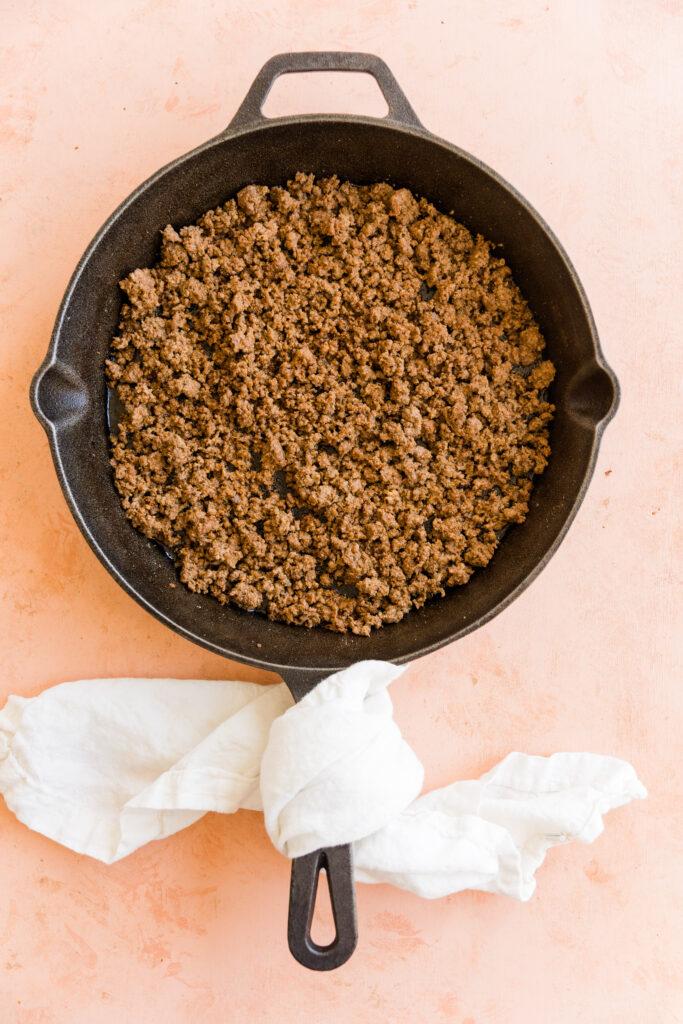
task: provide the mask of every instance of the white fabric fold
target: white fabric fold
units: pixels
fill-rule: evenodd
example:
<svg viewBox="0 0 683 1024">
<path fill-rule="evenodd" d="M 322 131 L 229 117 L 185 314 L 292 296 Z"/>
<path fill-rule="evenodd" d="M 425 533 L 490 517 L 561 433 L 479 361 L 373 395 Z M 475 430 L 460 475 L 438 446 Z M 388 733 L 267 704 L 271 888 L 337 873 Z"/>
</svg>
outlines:
<svg viewBox="0 0 683 1024">
<path fill-rule="evenodd" d="M 25 825 L 74 850 L 110 864 L 152 840 L 165 838 L 195 822 L 207 811 L 263 810 L 267 831 L 276 848 L 290 857 L 344 842 L 353 842 L 357 881 L 390 883 L 429 898 L 471 888 L 528 900 L 535 888 L 534 875 L 550 847 L 574 838 L 591 843 L 603 829 L 602 816 L 609 810 L 647 793 L 630 765 L 615 758 L 589 754 L 556 754 L 549 758 L 512 753 L 479 780 L 455 783 L 422 796 L 423 767 L 395 724 L 387 687 L 403 670 L 385 662 L 362 662 L 327 678 L 296 706 L 284 684 L 264 687 L 253 683 L 158 679 L 97 679 L 60 684 L 33 698 L 10 697 L 0 713 L 0 789 L 9 808 Z"/>
<path fill-rule="evenodd" d="M 603 831 L 603 814 L 647 793 L 630 764 L 616 758 L 583 753 L 558 753 L 548 757 L 512 753 L 477 781 L 460 781 L 422 796 L 380 831 L 355 845 L 355 868 L 357 881 L 386 882 L 434 899 L 466 889 L 494 892 L 527 901 L 536 889 L 534 873 L 543 862 L 549 848 L 576 839 L 589 844 Z"/>
</svg>

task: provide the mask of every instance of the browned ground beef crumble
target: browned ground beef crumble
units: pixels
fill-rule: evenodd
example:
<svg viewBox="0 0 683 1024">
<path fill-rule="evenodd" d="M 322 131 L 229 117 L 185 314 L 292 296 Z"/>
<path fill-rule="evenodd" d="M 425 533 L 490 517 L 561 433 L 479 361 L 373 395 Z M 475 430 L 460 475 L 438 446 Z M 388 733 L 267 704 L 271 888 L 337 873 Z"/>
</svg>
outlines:
<svg viewBox="0 0 683 1024">
<path fill-rule="evenodd" d="M 150 269 L 135 269 L 121 284 L 128 298 L 106 372 L 124 410 L 112 443 L 112 467 L 125 512 L 134 526 L 173 552 L 183 583 L 194 590 L 286 622 L 368 634 L 373 626 L 396 621 L 447 587 L 463 583 L 493 556 L 503 528 L 526 517 L 533 474 L 543 472 L 549 455 L 548 428 L 554 409 L 543 396 L 555 373 L 551 361 L 541 361 L 544 340 L 505 263 L 491 245 L 407 190 L 381 183 L 362 187 L 300 173 L 284 188 L 252 185 L 190 227 L 163 230 L 160 261 Z"/>
</svg>

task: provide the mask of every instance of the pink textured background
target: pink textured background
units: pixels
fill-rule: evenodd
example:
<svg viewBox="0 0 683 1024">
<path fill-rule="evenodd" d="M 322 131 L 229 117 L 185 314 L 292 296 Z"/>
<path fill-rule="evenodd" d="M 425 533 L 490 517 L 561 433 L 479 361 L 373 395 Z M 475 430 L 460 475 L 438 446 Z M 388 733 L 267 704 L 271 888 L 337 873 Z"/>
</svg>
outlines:
<svg viewBox="0 0 683 1024">
<path fill-rule="evenodd" d="M 594 482 L 568 538 L 540 579 L 507 611 L 478 633 L 414 666 L 392 687 L 397 719 L 425 762 L 428 786 L 480 774 L 513 748 L 538 753 L 585 748 L 630 759 L 650 791 L 650 799 L 610 814 L 605 834 L 592 846 L 553 850 L 539 874 L 539 891 L 527 906 L 472 892 L 431 904 L 383 886 L 359 889 L 360 946 L 352 962 L 332 975 L 311 975 L 291 960 L 284 941 L 289 864 L 270 847 L 257 814 L 213 817 L 110 868 L 73 854 L 19 825 L 0 801 L 0 1017 L 4 1024 L 251 1022 L 517 1024 L 664 1024 L 683 1020 L 680 912 L 680 644 L 675 607 L 681 536 L 675 532 L 676 452 L 680 450 L 680 222 L 674 201 L 680 185 L 680 82 L 673 62 L 682 37 L 678 0 L 516 0 L 425 2 L 287 0 L 277 3 L 64 0 L 57 4 L 5 0 L 0 64 L 2 340 L 0 350 L 1 703 L 10 692 L 30 695 L 65 679 L 102 675 L 167 675 L 270 680 L 266 675 L 211 655 L 175 636 L 136 606 L 100 567 L 71 520 L 57 484 L 45 438 L 28 408 L 28 381 L 45 352 L 56 309 L 74 264 L 96 229 L 119 201 L 156 168 L 224 127 L 262 63 L 276 51 L 312 48 L 365 49 L 386 58 L 426 126 L 496 167 L 534 203 L 563 240 L 588 290 L 605 350 L 623 385 L 623 404 L 604 441 Z M 272 100 L 271 113 L 318 108 L 381 112 L 371 89 L 355 78 L 324 80 L 312 108 L 303 83 L 290 78 Z"/>
</svg>

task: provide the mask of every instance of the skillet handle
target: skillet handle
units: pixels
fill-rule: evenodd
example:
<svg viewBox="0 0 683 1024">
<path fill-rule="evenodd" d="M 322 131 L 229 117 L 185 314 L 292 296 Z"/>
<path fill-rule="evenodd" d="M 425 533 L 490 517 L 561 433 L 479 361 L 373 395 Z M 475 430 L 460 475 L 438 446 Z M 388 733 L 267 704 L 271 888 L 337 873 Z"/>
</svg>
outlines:
<svg viewBox="0 0 683 1024">
<path fill-rule="evenodd" d="M 356 948 L 358 935 L 355 894 L 353 879 L 353 856 L 351 844 L 347 844 L 316 851 L 292 860 L 288 929 L 288 940 L 290 951 L 297 961 L 307 968 L 320 971 L 335 969 L 346 962 Z M 318 888 L 319 877 L 322 870 L 326 870 L 335 926 L 335 937 L 329 945 L 321 946 L 313 941 L 310 931 Z"/>
<path fill-rule="evenodd" d="M 226 131 L 258 126 L 269 121 L 261 112 L 262 106 L 275 80 L 282 74 L 317 71 L 344 71 L 368 73 L 375 79 L 388 105 L 388 115 L 380 120 L 392 121 L 405 125 L 421 128 L 421 124 L 404 93 L 385 62 L 375 55 L 361 52 L 327 51 L 311 51 L 278 54 L 269 59 L 258 74 Z"/>
</svg>

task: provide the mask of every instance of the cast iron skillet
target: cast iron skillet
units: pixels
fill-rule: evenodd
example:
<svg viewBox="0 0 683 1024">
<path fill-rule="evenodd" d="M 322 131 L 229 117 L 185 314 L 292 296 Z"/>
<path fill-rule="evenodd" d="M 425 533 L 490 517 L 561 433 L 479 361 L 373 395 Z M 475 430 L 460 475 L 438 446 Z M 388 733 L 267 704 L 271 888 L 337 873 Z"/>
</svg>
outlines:
<svg viewBox="0 0 683 1024">
<path fill-rule="evenodd" d="M 127 198 L 102 227 L 80 260 L 62 301 L 45 361 L 32 380 L 31 397 L 34 412 L 47 433 L 58 477 L 71 511 L 92 549 L 119 584 L 146 609 L 181 635 L 217 653 L 281 673 L 297 701 L 327 674 L 362 659 L 381 659 L 403 664 L 475 630 L 502 610 L 538 575 L 560 544 L 582 500 L 594 468 L 601 433 L 618 405 L 618 383 L 604 360 L 585 293 L 564 250 L 535 210 L 497 174 L 469 155 L 425 130 L 384 62 L 371 54 L 312 52 L 276 55 L 264 65 L 229 127 L 213 139 L 161 169 Z M 550 398 L 558 407 L 551 431 L 552 454 L 547 470 L 535 483 L 527 521 L 510 529 L 489 565 L 460 587 L 365 637 L 276 623 L 170 584 L 178 579 L 172 563 L 160 548 L 136 531 L 125 518 L 109 466 L 107 403 L 104 361 L 118 322 L 122 296 L 117 283 L 135 268 L 155 262 L 162 227 L 187 225 L 249 183 L 282 184 L 299 170 L 338 176 L 356 183 L 388 181 L 423 195 L 475 231 L 502 245 L 501 251 L 547 339 L 547 354 L 558 367 Z M 292 861 L 288 938 L 292 953 L 303 965 L 323 971 L 348 960 L 358 941 L 350 846 L 339 846 Z M 282 73 L 319 70 L 368 72 L 376 79 L 389 107 L 385 118 L 325 115 L 265 119 L 260 109 L 275 79 Z M 310 929 L 319 873 L 327 871 L 336 929 L 335 941 L 323 948 L 311 940 Z"/>
</svg>

